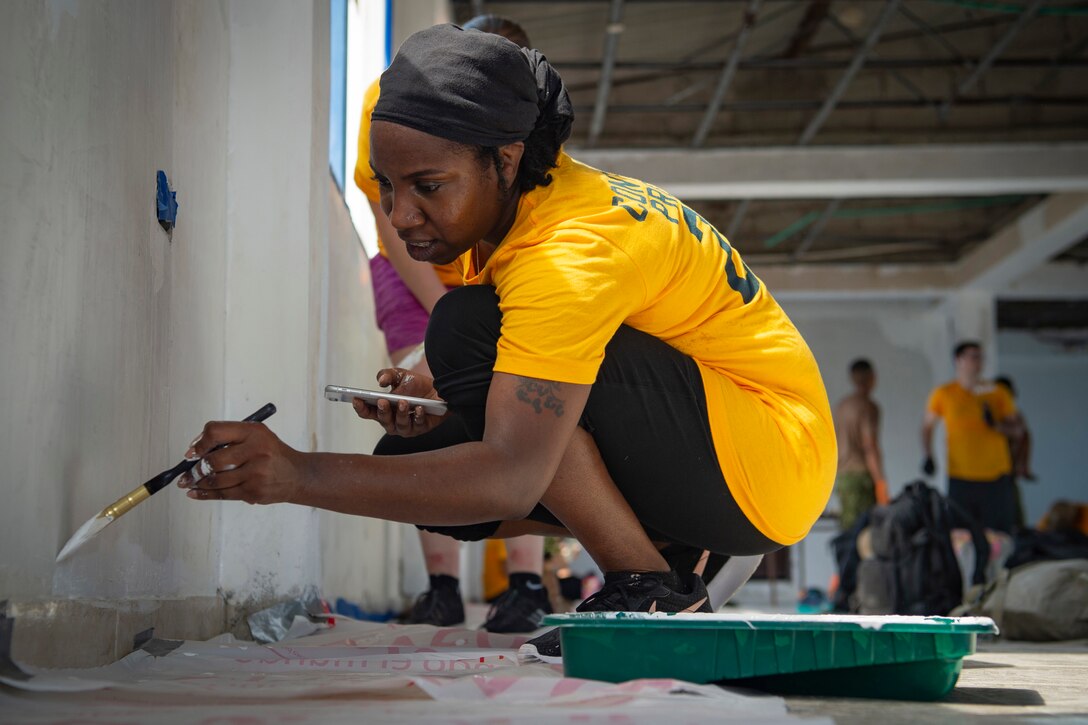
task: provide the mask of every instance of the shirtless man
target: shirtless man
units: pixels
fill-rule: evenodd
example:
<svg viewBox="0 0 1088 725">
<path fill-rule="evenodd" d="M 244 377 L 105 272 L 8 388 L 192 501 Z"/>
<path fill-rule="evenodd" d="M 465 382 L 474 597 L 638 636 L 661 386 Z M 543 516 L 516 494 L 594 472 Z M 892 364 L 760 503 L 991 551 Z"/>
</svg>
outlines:
<svg viewBox="0 0 1088 725">
<path fill-rule="evenodd" d="M 871 363 L 865 359 L 858 359 L 850 365 L 850 378 L 855 391 L 839 402 L 834 413 L 836 432 L 839 448 L 838 470 L 834 489 L 838 496 L 841 508 L 840 527 L 844 530 L 850 529 L 860 515 L 877 503 L 888 503 L 887 484 L 884 475 L 879 439 L 880 408 L 870 397 L 875 385 L 876 376 Z"/>
</svg>

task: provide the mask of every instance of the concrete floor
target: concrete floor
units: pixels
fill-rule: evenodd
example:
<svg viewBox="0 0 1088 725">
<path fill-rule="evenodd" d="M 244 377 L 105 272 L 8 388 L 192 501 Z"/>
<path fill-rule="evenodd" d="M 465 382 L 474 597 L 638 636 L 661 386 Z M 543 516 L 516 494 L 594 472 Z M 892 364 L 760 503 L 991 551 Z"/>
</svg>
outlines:
<svg viewBox="0 0 1088 725">
<path fill-rule="evenodd" d="M 856 699 L 838 699 L 785 697 L 791 715 L 831 717 L 838 725 L 871 724 L 889 725 L 904 724 L 995 722 L 1022 723 L 1088 723 L 1088 640 L 1060 643 L 980 642 L 976 653 L 964 659 L 964 668 L 953 692 L 943 702 L 922 703 Z"/>
<path fill-rule="evenodd" d="M 706 686 L 692 688 L 693 697 L 664 696 L 663 692 L 623 692 L 624 686 L 590 685 L 587 695 L 563 704 L 540 688 L 563 689 L 561 669 L 540 665 L 517 666 L 509 659 L 489 675 L 496 692 L 512 686 L 511 695 L 485 699 L 460 695 L 425 697 L 418 686 L 396 689 L 397 682 L 412 674 L 394 663 L 384 672 L 365 672 L 283 670 L 273 675 L 239 671 L 203 672 L 214 667 L 214 641 L 197 645 L 188 654 L 193 671 L 182 677 L 155 668 L 165 664 L 137 664 L 115 686 L 93 692 L 25 692 L 0 684 L 0 723 L 116 723 L 244 722 L 249 725 L 284 722 L 501 722 L 505 723 L 630 722 L 699 722 L 714 721 L 780 723 L 806 721 L 890 725 L 905 724 L 993 722 L 1028 723 L 1088 723 L 1088 640 L 1060 643 L 1020 643 L 983 640 L 975 654 L 967 658 L 955 690 L 942 701 L 926 703 L 880 700 L 788 696 L 782 699 L 750 696 Z M 337 644 L 347 634 L 351 645 L 379 644 L 392 634 L 362 629 L 355 635 L 345 622 L 333 630 L 316 636 L 310 657 L 335 657 L 336 652 L 319 648 Z M 487 645 L 510 656 L 523 638 L 499 637 Z M 477 605 L 469 607 L 469 627 L 482 621 L 487 608 Z M 434 628 L 400 629 L 427 642 Z M 439 677 L 435 682 L 453 683 L 458 677 Z M 82 678 L 92 671 L 68 671 Z"/>
</svg>

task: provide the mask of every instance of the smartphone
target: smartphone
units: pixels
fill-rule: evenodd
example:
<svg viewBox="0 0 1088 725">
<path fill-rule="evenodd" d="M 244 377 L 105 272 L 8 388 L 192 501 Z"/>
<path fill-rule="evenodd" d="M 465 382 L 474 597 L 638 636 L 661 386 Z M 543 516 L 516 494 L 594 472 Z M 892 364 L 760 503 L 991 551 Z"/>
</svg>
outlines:
<svg viewBox="0 0 1088 725">
<path fill-rule="evenodd" d="M 434 415 L 444 415 L 447 411 L 446 403 L 442 401 L 395 394 L 389 392 L 360 389 L 334 385 L 326 385 L 325 390 L 325 398 L 331 401 L 350 402 L 355 398 L 359 398 L 375 406 L 378 400 L 388 400 L 392 405 L 404 400 L 412 407 L 419 406 L 427 413 Z"/>
</svg>

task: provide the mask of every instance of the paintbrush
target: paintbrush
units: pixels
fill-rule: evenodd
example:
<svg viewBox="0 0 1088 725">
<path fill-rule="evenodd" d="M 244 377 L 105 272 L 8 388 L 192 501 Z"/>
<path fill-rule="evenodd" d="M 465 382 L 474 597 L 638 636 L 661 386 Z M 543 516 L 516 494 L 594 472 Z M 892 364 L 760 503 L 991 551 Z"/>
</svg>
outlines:
<svg viewBox="0 0 1088 725">
<path fill-rule="evenodd" d="M 81 526 L 64 546 L 56 558 L 57 563 L 62 561 L 111 523 L 160 490 L 169 485 L 171 481 L 193 468 L 201 459 L 184 460 L 173 467 L 153 477 L 135 489 L 108 506 Z M 247 422 L 261 422 L 276 412 L 275 404 L 269 403 L 243 420 Z M 224 446 L 220 445 L 213 450 L 218 450 Z"/>
</svg>

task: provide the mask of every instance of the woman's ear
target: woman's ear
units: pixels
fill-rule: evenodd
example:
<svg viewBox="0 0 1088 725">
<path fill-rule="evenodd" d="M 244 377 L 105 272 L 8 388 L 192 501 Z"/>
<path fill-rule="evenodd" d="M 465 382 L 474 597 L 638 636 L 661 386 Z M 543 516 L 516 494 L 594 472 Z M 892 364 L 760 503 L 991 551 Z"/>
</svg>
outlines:
<svg viewBox="0 0 1088 725">
<path fill-rule="evenodd" d="M 518 171 L 525 147 L 525 143 L 520 141 L 498 147 L 498 150 L 500 159 L 502 163 L 501 174 L 504 188 L 511 189 L 516 189 L 515 183 Z"/>
</svg>

